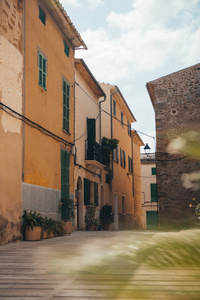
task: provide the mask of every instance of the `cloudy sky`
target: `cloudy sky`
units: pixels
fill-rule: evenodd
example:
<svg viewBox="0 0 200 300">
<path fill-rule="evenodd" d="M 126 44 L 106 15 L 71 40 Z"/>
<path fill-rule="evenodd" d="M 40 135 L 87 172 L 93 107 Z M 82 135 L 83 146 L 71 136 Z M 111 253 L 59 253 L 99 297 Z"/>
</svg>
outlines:
<svg viewBox="0 0 200 300">
<path fill-rule="evenodd" d="M 200 0 L 85 0 L 60 0 L 67 13 L 88 47 L 88 51 L 82 50 L 76 51 L 76 57 L 83 58 L 93 74 L 98 81 L 117 85 L 125 98 L 137 121 L 132 127 L 137 130 L 146 134 L 155 136 L 155 129 L 154 112 L 145 86 L 147 82 L 190 66 L 200 62 Z M 144 143 L 148 142 L 152 149 L 152 152 L 155 151 L 153 139 L 141 134 Z"/>
</svg>

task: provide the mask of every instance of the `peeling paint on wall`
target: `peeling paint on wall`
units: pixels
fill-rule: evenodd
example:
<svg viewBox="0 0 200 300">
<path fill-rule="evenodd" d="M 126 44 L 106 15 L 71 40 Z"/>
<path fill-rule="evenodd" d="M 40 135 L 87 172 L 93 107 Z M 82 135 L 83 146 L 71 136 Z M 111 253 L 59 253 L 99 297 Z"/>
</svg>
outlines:
<svg viewBox="0 0 200 300">
<path fill-rule="evenodd" d="M 0 80 L 1 102 L 10 107 L 14 110 L 21 114 L 22 110 L 21 102 L 22 100 L 22 80 L 23 62 L 23 58 L 21 53 L 7 40 L 3 37 L 1 37 L 1 53 L 2 57 L 0 61 L 1 65 Z M 3 126 L 4 132 L 19 133 L 21 132 L 21 121 L 9 116 L 6 112 L 3 112 L 1 121 Z"/>
</svg>

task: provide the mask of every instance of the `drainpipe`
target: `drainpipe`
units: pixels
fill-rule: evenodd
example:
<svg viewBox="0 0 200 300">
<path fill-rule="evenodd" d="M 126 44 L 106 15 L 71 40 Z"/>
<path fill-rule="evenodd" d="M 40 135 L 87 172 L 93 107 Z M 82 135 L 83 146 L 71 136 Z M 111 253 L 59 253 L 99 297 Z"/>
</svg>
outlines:
<svg viewBox="0 0 200 300">
<path fill-rule="evenodd" d="M 104 100 L 101 100 L 99 103 L 99 124 L 100 122 L 99 129 L 99 143 L 101 146 L 101 103 L 105 102 L 106 100 L 106 96 L 104 96 Z"/>
<path fill-rule="evenodd" d="M 110 107 L 111 123 L 111 140 L 113 137 L 113 121 L 112 106 L 113 106 L 112 103 L 113 102 L 112 99 L 113 95 L 117 93 L 119 90 L 117 86 L 116 87 L 116 91 L 110 95 Z M 111 156 L 112 157 L 111 161 L 111 165 L 112 177 L 113 179 L 113 152 Z"/>
</svg>

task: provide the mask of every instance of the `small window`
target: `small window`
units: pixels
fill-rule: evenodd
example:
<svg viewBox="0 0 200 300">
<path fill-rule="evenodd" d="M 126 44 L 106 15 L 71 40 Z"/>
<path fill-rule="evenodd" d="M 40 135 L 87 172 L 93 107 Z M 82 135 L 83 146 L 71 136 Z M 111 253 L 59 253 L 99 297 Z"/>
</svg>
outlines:
<svg viewBox="0 0 200 300">
<path fill-rule="evenodd" d="M 126 168 L 126 151 L 124 151 L 124 166 L 122 167 Z"/>
<path fill-rule="evenodd" d="M 119 145 L 117 145 L 117 146 L 113 151 L 113 161 L 116 161 L 114 162 L 119 163 Z"/>
<path fill-rule="evenodd" d="M 151 202 L 157 202 L 158 201 L 157 194 L 157 185 L 158 184 L 155 183 L 151 184 Z"/>
<path fill-rule="evenodd" d="M 123 112 L 121 112 L 121 125 L 123 125 Z"/>
<path fill-rule="evenodd" d="M 122 215 L 126 214 L 125 213 L 125 198 L 126 197 L 122 196 Z"/>
<path fill-rule="evenodd" d="M 127 121 L 127 125 L 128 135 L 132 136 L 131 135 L 131 123 L 130 125 L 129 121 Z"/>
<path fill-rule="evenodd" d="M 69 131 L 69 115 L 70 111 L 69 107 L 70 95 L 70 86 L 65 82 L 67 81 L 63 80 L 63 129 L 67 131 L 68 133 Z"/>
<path fill-rule="evenodd" d="M 70 49 L 68 45 L 64 42 L 64 50 L 65 54 L 69 57 L 69 53 Z"/>
<path fill-rule="evenodd" d="M 152 175 L 156 175 L 156 168 L 155 167 L 151 169 L 151 171 Z"/>
<path fill-rule="evenodd" d="M 47 61 L 39 51 L 39 84 L 45 91 L 46 89 L 46 67 Z"/>
<path fill-rule="evenodd" d="M 119 163 L 119 145 L 117 145 L 116 152 L 116 160 L 117 158 L 116 162 Z"/>
<path fill-rule="evenodd" d="M 116 102 L 117 101 L 113 100 L 113 115 L 116 116 Z"/>
<path fill-rule="evenodd" d="M 97 206 L 98 206 L 98 183 L 94 182 L 94 205 Z"/>
<path fill-rule="evenodd" d="M 90 203 L 90 181 L 86 178 L 84 178 L 84 205 L 89 205 Z"/>
<path fill-rule="evenodd" d="M 39 5 L 39 18 L 42 22 L 45 26 L 46 24 L 46 16 L 44 12 Z"/>
<path fill-rule="evenodd" d="M 131 157 L 129 155 L 128 158 L 128 172 L 132 174 L 133 174 L 133 161 Z"/>
<path fill-rule="evenodd" d="M 126 153 L 121 147 L 120 150 L 120 157 L 121 161 L 120 159 L 121 164 L 121 168 L 122 166 L 125 170 L 126 166 Z"/>
</svg>

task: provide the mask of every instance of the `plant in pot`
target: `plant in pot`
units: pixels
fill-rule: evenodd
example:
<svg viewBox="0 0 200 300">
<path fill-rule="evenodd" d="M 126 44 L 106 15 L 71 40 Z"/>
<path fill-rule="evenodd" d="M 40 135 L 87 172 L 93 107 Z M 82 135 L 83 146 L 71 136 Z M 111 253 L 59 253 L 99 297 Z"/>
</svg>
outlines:
<svg viewBox="0 0 200 300">
<path fill-rule="evenodd" d="M 40 240 L 41 236 L 41 231 L 43 224 L 44 220 L 40 214 L 35 211 L 33 213 L 32 211 L 28 212 L 25 210 L 23 213 L 22 217 L 23 219 L 23 223 L 21 228 L 22 232 L 24 235 L 25 240 L 30 241 Z"/>
<path fill-rule="evenodd" d="M 72 222 L 70 220 L 75 217 L 74 212 L 75 205 L 74 207 L 74 201 L 71 199 L 63 198 L 65 199 L 61 199 L 60 206 L 61 204 L 61 218 L 64 232 L 67 234 L 71 234 L 72 230 Z"/>
<path fill-rule="evenodd" d="M 102 206 L 101 210 L 100 211 L 100 223 L 101 223 L 104 230 L 109 230 L 109 225 L 113 223 L 114 221 L 114 214 L 112 210 L 112 206 L 107 203 L 105 204 L 107 205 Z"/>
<path fill-rule="evenodd" d="M 42 227 L 41 238 L 44 239 L 49 237 L 51 233 L 50 220 L 51 219 L 49 219 L 45 216 L 44 220 L 43 221 Z"/>
<path fill-rule="evenodd" d="M 95 225 L 96 221 L 95 218 L 95 214 L 96 206 L 93 206 L 95 205 L 91 203 L 91 204 L 86 206 L 86 211 L 85 220 L 86 226 L 86 230 L 91 230 L 91 231 L 95 230 Z"/>
</svg>

